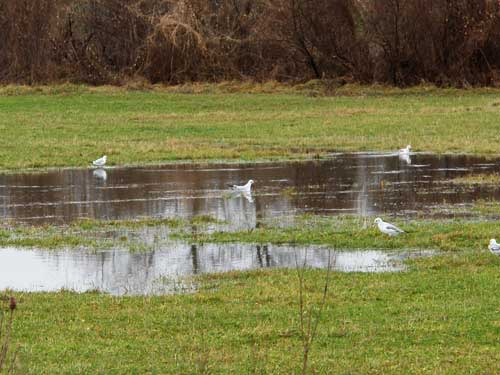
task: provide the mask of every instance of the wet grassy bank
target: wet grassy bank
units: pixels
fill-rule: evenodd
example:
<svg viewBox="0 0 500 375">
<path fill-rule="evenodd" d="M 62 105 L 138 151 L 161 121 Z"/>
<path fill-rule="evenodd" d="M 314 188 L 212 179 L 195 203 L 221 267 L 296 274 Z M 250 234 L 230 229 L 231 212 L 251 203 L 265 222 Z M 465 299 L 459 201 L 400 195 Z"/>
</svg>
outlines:
<svg viewBox="0 0 500 375">
<path fill-rule="evenodd" d="M 68 248 L 77 248 L 104 249 L 114 247 L 119 247 L 136 251 L 147 251 L 166 244 L 170 240 L 182 240 L 195 243 L 221 243 L 240 242 L 262 244 L 314 244 L 327 245 L 339 249 L 430 249 L 444 251 L 482 251 L 486 249 L 490 238 L 500 238 L 500 227 L 498 223 L 499 205 L 491 202 L 479 202 L 468 210 L 471 216 L 451 218 L 429 218 L 425 216 L 409 217 L 405 219 L 385 218 L 407 232 L 397 237 L 390 237 L 379 232 L 373 221 L 375 217 L 360 218 L 348 215 L 332 216 L 303 215 L 294 217 L 288 225 L 283 226 L 278 219 L 259 222 L 256 229 L 232 231 L 228 229 L 225 223 L 208 216 L 195 217 L 189 220 L 176 218 L 166 219 L 149 219 L 124 221 L 80 220 L 68 225 L 51 225 L 37 226 L 4 224 L 0 229 L 0 246 L 28 247 L 49 249 Z M 148 228 L 149 244 L 145 245 L 144 232 Z"/>
</svg>

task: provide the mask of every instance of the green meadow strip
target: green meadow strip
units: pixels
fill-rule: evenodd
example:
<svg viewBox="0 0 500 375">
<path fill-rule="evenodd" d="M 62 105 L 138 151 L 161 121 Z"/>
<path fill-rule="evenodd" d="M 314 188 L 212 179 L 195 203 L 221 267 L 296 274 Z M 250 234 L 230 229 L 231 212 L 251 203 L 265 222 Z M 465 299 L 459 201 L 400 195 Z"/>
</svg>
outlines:
<svg viewBox="0 0 500 375">
<path fill-rule="evenodd" d="M 234 160 L 247 161 L 324 157 L 333 151 L 393 151 L 411 142 L 414 151 L 495 155 L 499 153 L 496 138 L 490 135 L 497 133 L 500 110 L 499 89 L 452 90 L 421 87 L 406 90 L 377 87 L 348 86 L 335 92 L 335 96 L 307 95 L 309 89 L 258 90 L 243 86 L 238 89 L 226 90 L 220 84 L 213 89 L 187 90 L 157 87 L 144 91 L 131 91 L 108 87 L 94 88 L 70 85 L 38 88 L 12 87 L 0 88 L 0 147 L 0 170 L 21 170 L 60 167 L 87 167 L 92 160 L 106 154 L 110 165 L 140 165 L 165 162 Z"/>
</svg>

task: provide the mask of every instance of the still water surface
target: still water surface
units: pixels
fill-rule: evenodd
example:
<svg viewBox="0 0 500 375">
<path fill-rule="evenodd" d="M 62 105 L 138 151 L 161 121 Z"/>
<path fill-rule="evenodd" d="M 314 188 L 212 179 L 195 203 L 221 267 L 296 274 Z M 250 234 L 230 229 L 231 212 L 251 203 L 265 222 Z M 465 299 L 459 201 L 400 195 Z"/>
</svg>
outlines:
<svg viewBox="0 0 500 375">
<path fill-rule="evenodd" d="M 171 165 L 157 167 L 115 168 L 90 170 L 82 169 L 55 170 L 43 173 L 0 175 L 0 217 L 18 222 L 37 224 L 46 223 L 65 224 L 79 218 L 122 219 L 180 217 L 188 219 L 200 215 L 208 215 L 231 224 L 234 229 L 253 229 L 259 220 L 308 213 L 332 215 L 349 213 L 363 216 L 389 214 L 408 215 L 418 211 L 428 210 L 437 205 L 470 203 L 478 199 L 500 199 L 500 186 L 490 185 L 473 186 L 453 183 L 453 178 L 465 175 L 500 173 L 500 159 L 489 160 L 474 156 L 454 155 L 443 156 L 424 154 L 411 155 L 409 161 L 394 155 L 367 154 L 338 154 L 327 160 L 276 163 L 195 165 L 191 164 Z M 228 189 L 228 184 L 245 183 L 249 178 L 256 181 L 252 195 L 234 195 Z"/>
<path fill-rule="evenodd" d="M 119 249 L 93 252 L 78 250 L 51 251 L 7 248 L 0 249 L 0 291 L 7 288 L 18 291 L 55 291 L 66 289 L 80 292 L 95 290 L 116 295 L 135 295 L 181 293 L 193 291 L 197 288 L 190 276 L 209 273 L 270 268 L 292 268 L 305 265 L 314 268 L 330 268 L 343 272 L 397 272 L 405 270 L 403 259 L 411 255 L 427 255 L 422 253 L 406 254 L 371 250 L 355 251 L 330 251 L 326 248 L 317 246 L 299 247 L 279 245 L 225 244 L 207 244 L 199 245 L 177 242 L 157 250 L 145 253 L 135 253 Z"/>
</svg>

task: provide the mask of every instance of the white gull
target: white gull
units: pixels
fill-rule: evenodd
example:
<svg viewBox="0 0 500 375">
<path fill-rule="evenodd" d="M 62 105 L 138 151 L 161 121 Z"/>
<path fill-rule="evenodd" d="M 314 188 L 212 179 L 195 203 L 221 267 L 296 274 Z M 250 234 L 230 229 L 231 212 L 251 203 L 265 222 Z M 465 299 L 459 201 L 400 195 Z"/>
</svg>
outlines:
<svg viewBox="0 0 500 375">
<path fill-rule="evenodd" d="M 106 164 L 107 158 L 107 157 L 105 154 L 104 156 L 98 159 L 93 161 L 92 163 L 93 165 L 98 167 L 102 167 Z"/>
<path fill-rule="evenodd" d="M 377 224 L 378 228 L 382 233 L 387 234 L 392 237 L 392 236 L 396 236 L 402 233 L 406 233 L 404 231 L 392 224 L 385 222 L 380 218 L 376 218 L 374 222 Z"/>
</svg>

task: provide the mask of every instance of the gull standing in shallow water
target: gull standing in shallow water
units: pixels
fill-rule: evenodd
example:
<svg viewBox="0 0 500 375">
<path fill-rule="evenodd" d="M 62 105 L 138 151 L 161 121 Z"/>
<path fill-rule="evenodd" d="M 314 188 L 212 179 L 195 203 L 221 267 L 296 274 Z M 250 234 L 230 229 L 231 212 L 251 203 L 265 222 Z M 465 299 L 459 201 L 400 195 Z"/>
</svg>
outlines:
<svg viewBox="0 0 500 375">
<path fill-rule="evenodd" d="M 376 218 L 374 222 L 377 224 L 379 230 L 383 233 L 387 234 L 392 237 L 392 236 L 396 236 L 402 233 L 406 233 L 404 231 L 392 224 L 385 222 L 380 218 Z"/>
<path fill-rule="evenodd" d="M 500 243 L 499 245 L 496 241 L 496 239 L 491 239 L 489 243 L 488 249 L 491 250 L 489 251 L 495 255 L 500 256 Z"/>
<path fill-rule="evenodd" d="M 107 158 L 107 157 L 105 154 L 104 156 L 98 159 L 93 161 L 92 164 L 97 167 L 102 167 L 106 164 Z"/>
<path fill-rule="evenodd" d="M 251 179 L 244 185 L 230 185 L 233 190 L 242 192 L 246 193 L 250 193 L 251 191 L 252 184 L 255 182 Z"/>
</svg>

